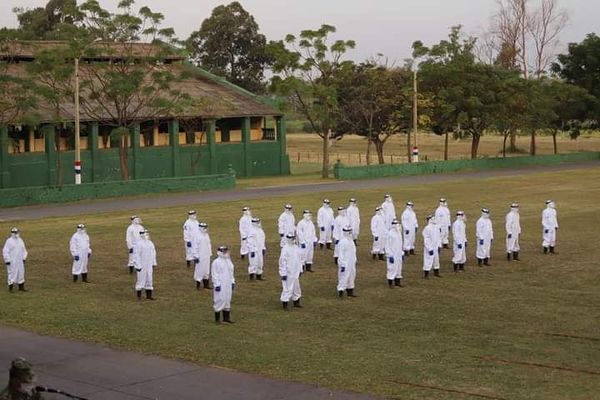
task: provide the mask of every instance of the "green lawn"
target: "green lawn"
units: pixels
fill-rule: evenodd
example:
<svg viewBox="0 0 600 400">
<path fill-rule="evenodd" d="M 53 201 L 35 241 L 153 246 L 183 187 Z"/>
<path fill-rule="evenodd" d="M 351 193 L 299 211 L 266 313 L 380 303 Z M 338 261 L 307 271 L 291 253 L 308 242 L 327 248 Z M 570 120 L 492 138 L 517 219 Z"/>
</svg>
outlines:
<svg viewBox="0 0 600 400">
<path fill-rule="evenodd" d="M 292 202 L 298 212 L 306 206 L 316 211 L 324 194 L 314 193 L 292 198 L 272 198 L 247 202 L 262 219 L 269 239 L 265 283 L 249 283 L 245 278 L 246 264 L 235 258 L 238 287 L 234 295 L 232 316 L 237 323 L 231 326 L 216 326 L 213 322 L 211 292 L 195 290 L 191 271 L 184 266 L 181 227 L 188 207 L 135 211 L 143 218 L 157 246 L 159 266 L 155 276 L 156 302 L 135 302 L 132 277 L 125 272 L 126 255 L 124 236 L 131 212 L 91 215 L 81 218 L 88 226 L 94 252 L 90 273 L 91 285 L 71 284 L 68 240 L 79 219 L 59 218 L 17 223 L 29 247 L 27 294 L 0 291 L 0 323 L 46 334 L 97 342 L 111 346 L 281 378 L 402 399 L 471 399 L 475 394 L 501 399 L 594 399 L 600 391 L 600 273 L 597 247 L 600 230 L 600 168 L 492 179 L 416 185 L 326 194 L 335 205 L 355 195 L 363 214 L 363 235 L 360 241 L 356 299 L 338 301 L 335 296 L 336 272 L 329 252 L 317 252 L 316 272 L 302 277 L 305 309 L 288 313 L 281 311 L 279 300 L 280 286 L 277 274 L 278 241 L 274 224 L 284 202 Z M 407 199 L 414 200 L 421 224 L 426 213 L 436 207 L 439 196 L 447 196 L 452 212 L 461 207 L 467 214 L 471 246 L 466 273 L 452 274 L 449 251 L 442 252 L 442 279 L 420 280 L 421 256 L 410 258 L 405 266 L 405 288 L 389 290 L 386 284 L 384 263 L 370 260 L 368 225 L 372 209 L 381 202 L 384 191 L 393 193 L 399 213 Z M 237 223 L 244 201 L 197 206 L 201 218 L 210 224 L 213 246 L 222 243 L 232 244 L 237 255 Z M 491 268 L 473 267 L 474 227 L 481 206 L 491 207 L 496 236 Z M 519 201 L 523 228 L 521 263 L 504 262 L 503 221 L 510 202 Z M 542 256 L 540 216 L 545 199 L 552 198 L 557 202 L 560 226 L 557 256 Z M 2 233 L 16 223 L 0 223 Z"/>
</svg>

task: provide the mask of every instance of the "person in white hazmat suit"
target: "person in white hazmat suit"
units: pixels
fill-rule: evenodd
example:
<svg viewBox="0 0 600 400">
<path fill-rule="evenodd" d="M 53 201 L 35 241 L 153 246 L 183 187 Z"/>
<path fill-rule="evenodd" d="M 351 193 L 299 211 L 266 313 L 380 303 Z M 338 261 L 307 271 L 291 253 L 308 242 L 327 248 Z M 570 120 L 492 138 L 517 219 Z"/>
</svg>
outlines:
<svg viewBox="0 0 600 400">
<path fill-rule="evenodd" d="M 285 243 L 285 236 L 288 234 L 295 234 L 295 218 L 292 212 L 293 208 L 291 204 L 286 204 L 282 213 L 279 217 L 278 222 L 278 232 L 280 236 L 280 247 L 283 247 Z"/>
<path fill-rule="evenodd" d="M 147 300 L 154 300 L 153 293 L 154 288 L 153 283 L 153 273 L 155 268 L 157 268 L 157 259 L 155 246 L 150 239 L 149 231 L 144 229 L 139 231 L 140 238 L 134 247 L 135 267 L 137 274 L 137 278 L 135 286 L 136 294 L 139 301 L 142 297 L 142 290 L 145 290 Z"/>
<path fill-rule="evenodd" d="M 2 253 L 5 264 L 7 268 L 7 280 L 9 291 L 12 293 L 15 282 L 18 286 L 18 290 L 21 291 L 26 292 L 25 285 L 25 265 L 28 255 L 24 242 L 20 236 L 19 228 L 13 227 L 10 232 L 11 233 L 4 245 Z"/>
<path fill-rule="evenodd" d="M 130 216 L 131 223 L 126 232 L 126 245 L 128 249 L 128 261 L 129 273 L 133 274 L 135 263 L 134 250 L 135 246 L 140 239 L 140 231 L 144 230 L 141 219 L 136 215 Z"/>
<path fill-rule="evenodd" d="M 349 204 L 347 208 L 347 215 L 350 222 L 350 225 L 352 229 L 353 237 L 355 244 L 359 236 L 360 230 L 360 211 L 357 205 L 357 201 L 354 197 L 349 199 Z"/>
<path fill-rule="evenodd" d="M 338 245 L 343 236 L 343 227 L 350 226 L 350 222 L 346 212 L 346 208 L 343 206 L 338 206 L 338 213 L 334 221 L 333 239 L 334 241 L 334 261 L 337 265 L 339 254 L 339 250 Z"/>
<path fill-rule="evenodd" d="M 199 226 L 197 218 L 197 212 L 194 210 L 189 210 L 188 213 L 188 217 L 183 226 L 183 237 L 185 252 L 186 261 L 187 267 L 191 267 L 193 263 L 195 266 L 194 247 L 194 243 L 198 241 L 198 236 L 200 232 Z"/>
<path fill-rule="evenodd" d="M 389 288 L 392 289 L 394 286 L 401 287 L 403 260 L 404 256 L 402 228 L 400 221 L 394 220 L 392 223 L 392 227 L 389 231 L 386 237 L 386 242 L 385 249 L 387 260 L 387 280 Z"/>
<path fill-rule="evenodd" d="M 542 245 L 544 254 L 550 253 L 554 254 L 555 252 L 556 240 L 558 227 L 557 214 L 554 201 L 550 200 L 546 200 L 546 209 L 543 210 L 542 215 L 543 237 L 543 241 Z"/>
<path fill-rule="evenodd" d="M 481 215 L 476 224 L 476 237 L 477 241 L 476 256 L 480 267 L 483 265 L 490 266 L 489 260 L 491 253 L 491 247 L 493 240 L 493 229 L 492 222 L 490 218 L 490 210 L 484 207 L 481 211 Z"/>
<path fill-rule="evenodd" d="M 242 211 L 242 215 L 239 221 L 238 227 L 240 236 L 240 256 L 243 260 L 249 252 L 247 242 L 248 237 L 250 234 L 252 227 L 252 218 L 251 211 L 249 207 L 243 207 Z"/>
<path fill-rule="evenodd" d="M 411 201 L 407 201 L 405 210 L 401 213 L 401 221 L 403 229 L 403 244 L 405 255 L 415 255 L 415 247 L 416 237 L 418 229 L 418 222 L 416 214 L 414 210 L 414 203 Z"/>
<path fill-rule="evenodd" d="M 511 261 L 511 257 L 516 261 L 520 261 L 519 254 L 520 249 L 519 240 L 521 232 L 519 209 L 519 204 L 515 203 L 511 203 L 510 209 L 505 218 L 506 240 L 507 261 Z"/>
<path fill-rule="evenodd" d="M 396 219 L 396 212 L 392 197 L 389 193 L 384 196 L 384 201 L 381 205 L 383 210 L 384 218 L 386 224 L 386 228 L 388 231 L 391 227 L 391 224 L 394 219 Z"/>
<path fill-rule="evenodd" d="M 314 250 L 317 242 L 316 229 L 312 220 L 312 213 L 308 210 L 303 210 L 303 219 L 298 224 L 296 228 L 297 241 L 300 248 L 300 252 L 303 269 L 308 272 L 313 272 L 312 268 L 314 259 Z"/>
<path fill-rule="evenodd" d="M 217 258 L 212 263 L 211 268 L 212 272 L 213 294 L 213 307 L 215 315 L 215 322 L 220 324 L 220 315 L 223 314 L 223 322 L 230 323 L 234 323 L 231 319 L 231 301 L 233 292 L 235 288 L 234 266 L 231 260 L 228 246 L 220 246 L 217 250 Z"/>
<path fill-rule="evenodd" d="M 441 246 L 441 233 L 439 227 L 436 223 L 435 218 L 432 214 L 427 217 L 427 224 L 422 232 L 424 249 L 423 250 L 423 277 L 428 280 L 431 269 L 434 271 L 434 276 L 440 277 L 440 262 L 439 257 Z"/>
<path fill-rule="evenodd" d="M 356 253 L 356 246 L 353 240 L 351 227 L 348 225 L 342 229 L 342 237 L 336 247 L 339 247 L 338 272 L 338 282 L 337 289 L 339 298 L 342 299 L 345 291 L 348 297 L 357 297 L 354 292 L 355 284 L 357 258 Z"/>
<path fill-rule="evenodd" d="M 442 248 L 449 248 L 449 233 L 451 229 L 451 214 L 447 204 L 447 200 L 444 198 L 440 198 L 438 207 L 435 212 L 435 222 L 438 226 L 440 230 L 441 236 Z"/>
<path fill-rule="evenodd" d="M 201 284 L 204 289 L 210 289 L 209 279 L 210 277 L 210 265 L 212 254 L 212 249 L 210 237 L 208 230 L 208 224 L 204 222 L 198 223 L 199 228 L 199 232 L 193 243 L 193 256 L 195 265 L 194 274 L 194 279 L 196 283 L 196 288 L 198 291 L 201 287 Z"/>
<path fill-rule="evenodd" d="M 452 260 L 453 264 L 454 272 L 463 271 L 466 261 L 466 252 L 467 244 L 465 216 L 464 211 L 457 211 L 455 220 L 452 225 L 453 249 L 453 256 Z"/>
<path fill-rule="evenodd" d="M 317 224 L 319 228 L 319 246 L 321 250 L 325 246 L 329 249 L 331 249 L 332 240 L 332 236 L 334 228 L 334 213 L 330 205 L 330 200 L 324 198 L 322 206 L 319 209 L 317 215 Z"/>
<path fill-rule="evenodd" d="M 290 298 L 293 302 L 293 307 L 302 308 L 300 301 L 302 295 L 299 278 L 302 272 L 302 260 L 301 249 L 296 243 L 296 237 L 292 234 L 286 234 L 286 242 L 284 246 L 281 250 L 279 261 L 279 273 L 282 285 L 282 290 L 280 300 L 285 311 L 289 311 L 289 304 Z"/>
<path fill-rule="evenodd" d="M 264 231 L 261 224 L 261 220 L 259 218 L 253 217 L 251 221 L 251 227 L 248 236 L 247 243 L 249 255 L 248 262 L 249 260 L 248 272 L 250 281 L 251 280 L 263 281 L 264 264 L 264 257 L 266 253 L 266 240 Z"/>
<path fill-rule="evenodd" d="M 375 210 L 375 213 L 371 220 L 371 231 L 373 239 L 373 243 L 371 252 L 373 260 L 379 257 L 379 260 L 383 260 L 385 252 L 385 243 L 387 231 L 385 220 L 382 207 L 378 206 Z"/>
<path fill-rule="evenodd" d="M 88 283 L 88 265 L 92 252 L 90 245 L 90 239 L 86 231 L 86 228 L 84 224 L 78 224 L 76 231 L 72 236 L 69 243 L 69 250 L 73 259 L 72 270 L 73 282 L 77 282 L 79 275 L 81 275 L 82 280 L 84 283 Z"/>
</svg>

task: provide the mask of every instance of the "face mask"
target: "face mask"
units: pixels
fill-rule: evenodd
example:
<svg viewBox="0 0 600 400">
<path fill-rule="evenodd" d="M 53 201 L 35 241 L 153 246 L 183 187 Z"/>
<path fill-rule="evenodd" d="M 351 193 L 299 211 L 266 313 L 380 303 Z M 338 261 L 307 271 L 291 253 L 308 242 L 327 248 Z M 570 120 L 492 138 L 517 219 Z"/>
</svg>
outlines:
<svg viewBox="0 0 600 400">
<path fill-rule="evenodd" d="M 19 233 L 11 233 L 11 236 L 14 238 L 19 238 Z"/>
<path fill-rule="evenodd" d="M 312 216 L 310 215 L 305 215 L 304 218 L 305 220 L 310 221 L 312 218 Z"/>
<path fill-rule="evenodd" d="M 192 220 L 197 220 L 197 215 L 195 214 L 191 215 L 188 217 Z"/>
</svg>

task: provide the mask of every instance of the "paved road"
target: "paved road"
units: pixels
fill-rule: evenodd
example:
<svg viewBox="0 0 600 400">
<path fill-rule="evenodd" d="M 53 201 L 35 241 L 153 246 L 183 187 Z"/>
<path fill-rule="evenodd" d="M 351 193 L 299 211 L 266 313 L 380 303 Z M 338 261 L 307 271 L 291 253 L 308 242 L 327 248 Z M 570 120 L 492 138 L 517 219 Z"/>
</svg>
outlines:
<svg viewBox="0 0 600 400">
<path fill-rule="evenodd" d="M 163 358 L 113 350 L 102 346 L 50 337 L 46 337 L 13 328 L 0 327 L 0 382 L 7 382 L 9 362 L 17 356 L 25 357 L 33 363 L 38 379 L 38 385 L 54 388 L 92 400 L 133 400 L 146 399 L 169 400 L 199 400 L 208 399 L 231 400 L 368 400 L 374 397 L 352 393 L 335 392 L 315 386 L 269 379 L 223 369 L 204 367 Z M 48 394 L 47 399 L 66 399 Z"/>
<path fill-rule="evenodd" d="M 367 180 L 326 182 L 318 184 L 306 184 L 209 192 L 193 193 L 183 193 L 150 197 L 86 201 L 64 204 L 57 204 L 0 209 L 0 221 L 5 221 L 64 216 L 71 216 L 96 213 L 178 206 L 225 201 L 248 200 L 269 197 L 279 197 L 290 196 L 307 193 L 347 191 L 374 188 L 384 191 L 385 187 L 407 184 L 432 183 L 458 180 L 475 179 L 532 174 L 536 173 L 599 167 L 600 161 L 569 163 L 550 166 L 541 166 L 470 172 L 447 174 L 407 176 Z"/>
</svg>

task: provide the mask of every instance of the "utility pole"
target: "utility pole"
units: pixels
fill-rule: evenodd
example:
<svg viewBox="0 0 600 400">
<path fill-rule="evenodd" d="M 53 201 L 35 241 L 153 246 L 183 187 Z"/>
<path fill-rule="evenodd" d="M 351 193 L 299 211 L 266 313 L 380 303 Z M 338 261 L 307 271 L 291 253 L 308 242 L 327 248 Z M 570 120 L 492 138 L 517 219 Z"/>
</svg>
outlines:
<svg viewBox="0 0 600 400">
<path fill-rule="evenodd" d="M 75 125 L 75 159 L 74 163 L 75 179 L 75 184 L 77 185 L 81 184 L 81 160 L 80 137 L 80 112 L 79 89 L 79 57 L 76 57 L 75 60 Z"/>
<path fill-rule="evenodd" d="M 417 67 L 415 64 L 413 72 L 413 121 L 414 143 L 414 147 L 418 147 L 417 137 L 418 123 L 418 95 L 417 72 Z"/>
</svg>

